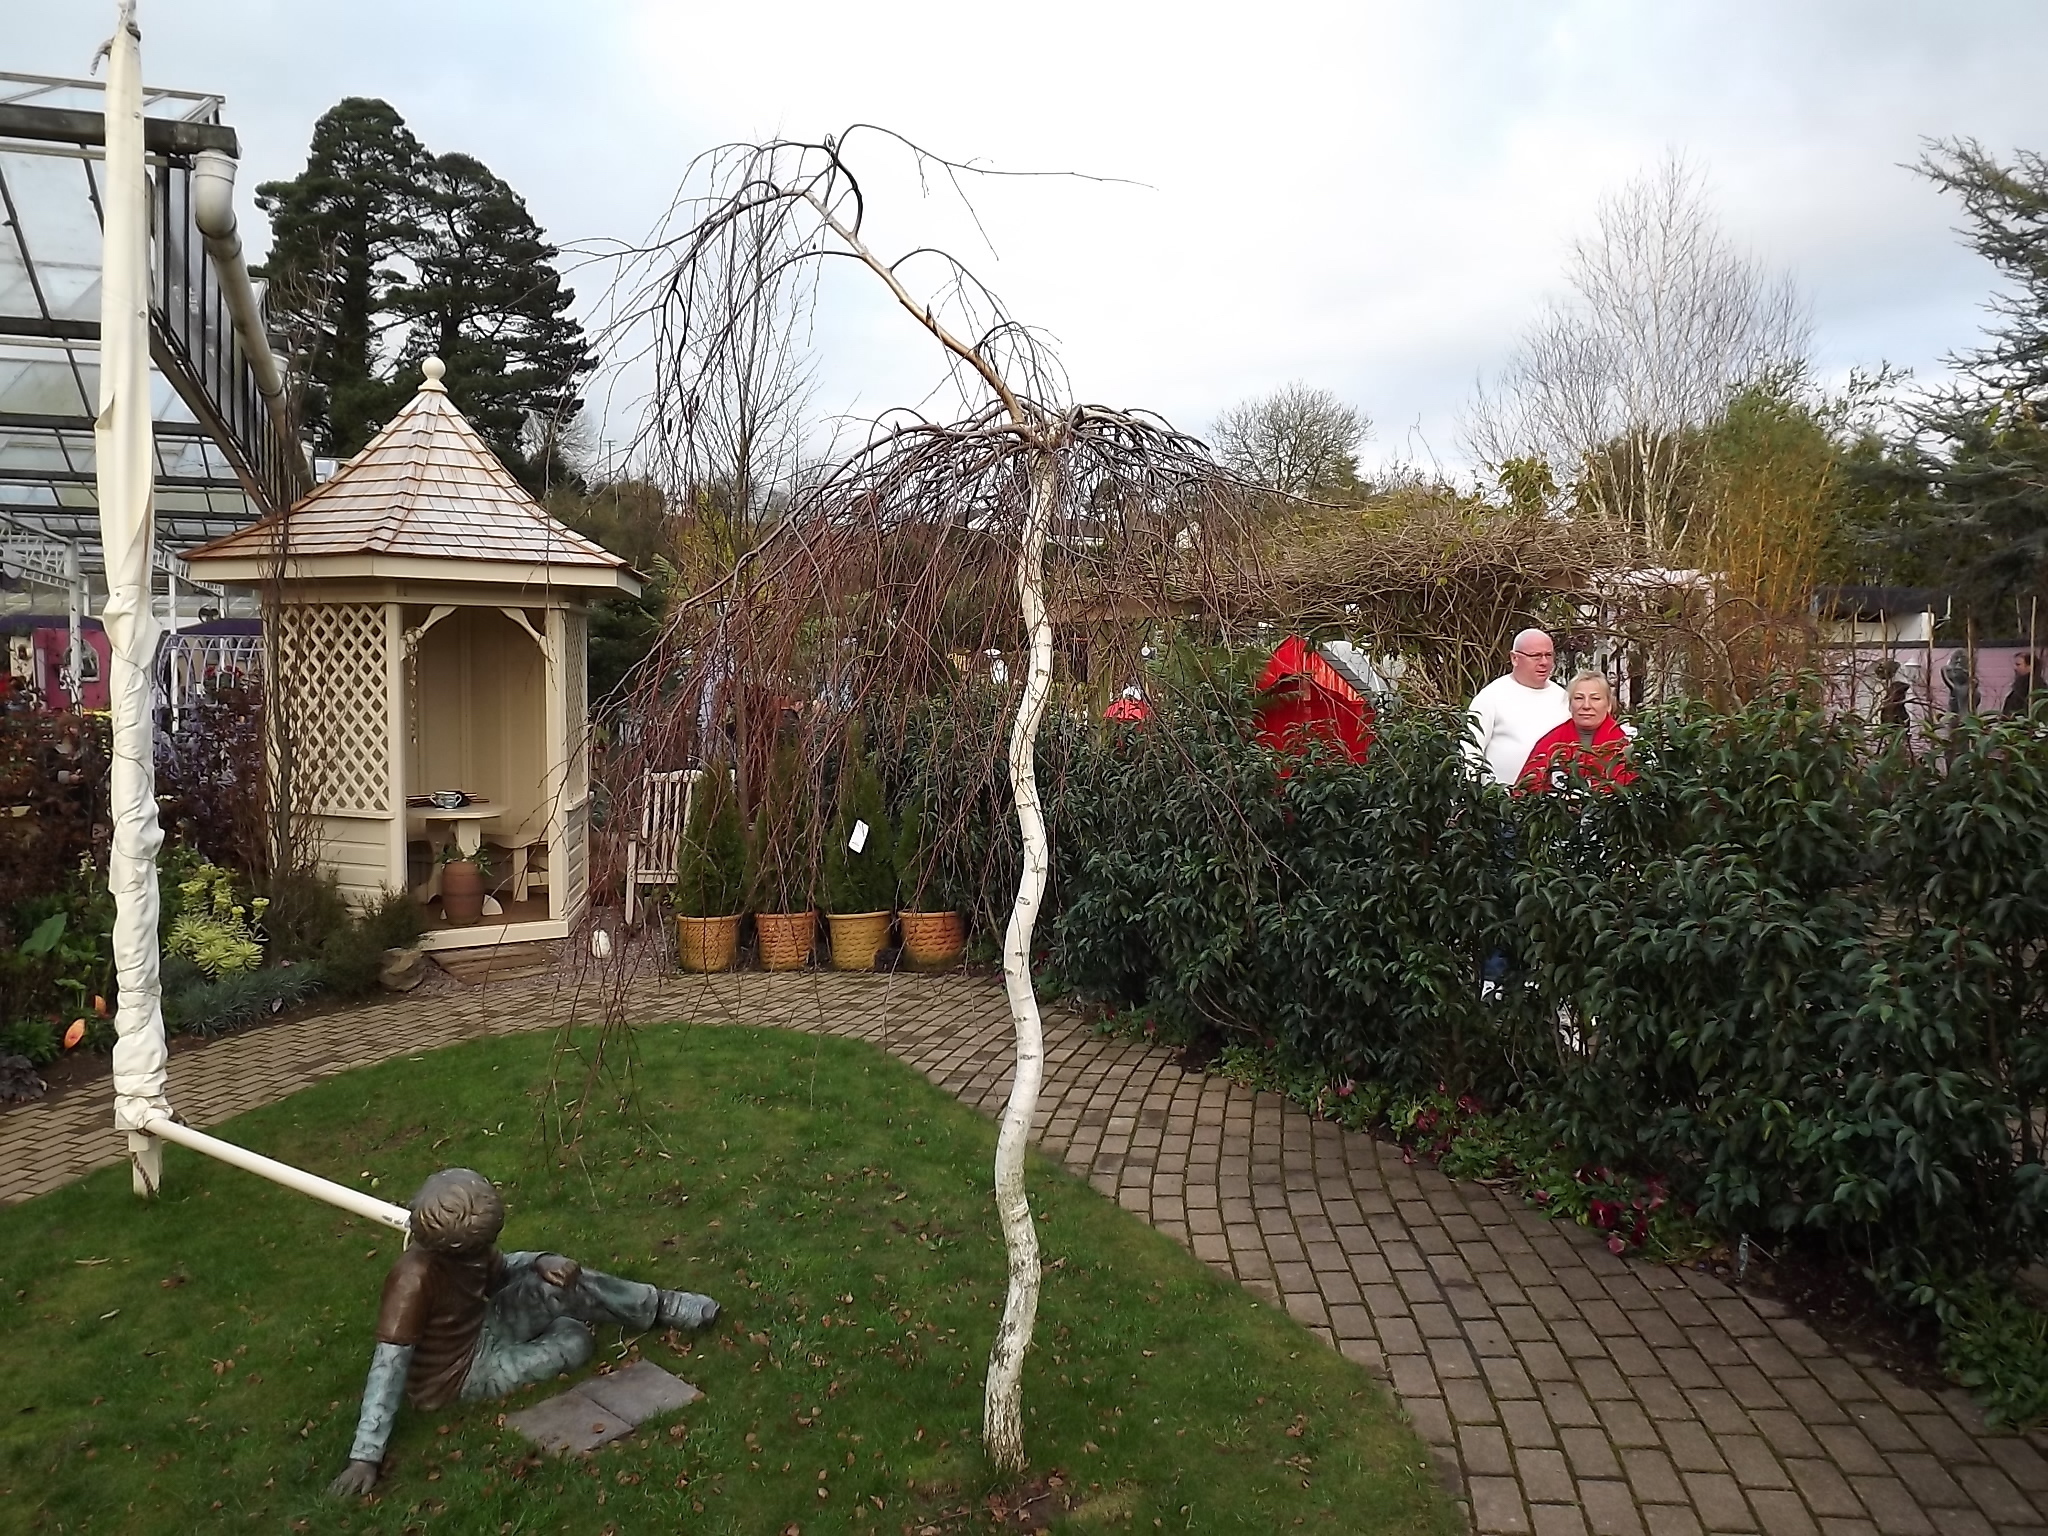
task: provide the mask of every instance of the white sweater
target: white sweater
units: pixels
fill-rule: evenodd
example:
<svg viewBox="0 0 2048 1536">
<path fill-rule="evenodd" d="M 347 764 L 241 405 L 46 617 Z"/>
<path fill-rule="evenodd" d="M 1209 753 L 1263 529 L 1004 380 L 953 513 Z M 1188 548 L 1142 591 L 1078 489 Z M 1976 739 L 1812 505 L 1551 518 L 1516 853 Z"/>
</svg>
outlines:
<svg viewBox="0 0 2048 1536">
<path fill-rule="evenodd" d="M 1468 705 L 1466 756 L 1476 769 L 1483 762 L 1494 783 L 1511 786 L 1517 782 L 1536 742 L 1571 717 L 1565 690 L 1553 681 L 1538 688 L 1526 687 L 1508 674 L 1485 686 Z"/>
</svg>

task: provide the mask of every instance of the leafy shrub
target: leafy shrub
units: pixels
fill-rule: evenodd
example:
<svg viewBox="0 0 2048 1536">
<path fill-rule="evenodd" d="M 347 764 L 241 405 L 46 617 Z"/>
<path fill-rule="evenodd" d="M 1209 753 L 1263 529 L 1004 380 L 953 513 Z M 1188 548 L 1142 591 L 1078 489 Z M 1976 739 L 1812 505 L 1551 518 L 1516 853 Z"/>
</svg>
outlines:
<svg viewBox="0 0 2048 1536">
<path fill-rule="evenodd" d="M 0 1056 L 14 1055 L 26 1058 L 32 1065 L 42 1066 L 55 1059 L 60 1051 L 59 1035 L 55 1026 L 45 1019 L 24 1019 L 0 1027 Z"/>
<path fill-rule="evenodd" d="M 1925 1290 L 1922 1299 L 1933 1305 L 1942 1324 L 1941 1357 L 1950 1374 L 1977 1397 L 1991 1427 L 2022 1426 L 2048 1419 L 2048 1314 L 2014 1290 L 2009 1280 L 1981 1273 L 1948 1291 Z"/>
<path fill-rule="evenodd" d="M 166 1030 L 210 1039 L 245 1028 L 306 999 L 321 989 L 323 979 L 316 967 L 305 965 L 284 965 L 257 970 L 226 973 L 216 979 L 205 978 L 174 993 L 166 993 L 164 1000 Z"/>
<path fill-rule="evenodd" d="M 178 915 L 171 924 L 166 946 L 170 952 L 188 958 L 203 972 L 213 978 L 257 969 L 263 962 L 263 941 L 256 928 L 270 903 L 261 896 L 245 903 L 238 899 L 232 874 L 219 866 L 203 863 L 178 888 L 183 902 Z"/>
<path fill-rule="evenodd" d="M 2048 1254 L 2048 964 L 2048 729 L 2031 720 L 1960 723 L 1936 751 L 1822 712 L 1796 691 L 1726 715 L 1685 703 L 1641 721 L 1632 787 L 1513 796 L 1474 781 L 1460 764 L 1456 716 L 1400 707 L 1383 712 L 1371 762 L 1277 758 L 1250 739 L 1250 692 L 1223 673 L 1155 693 L 1156 717 L 1135 732 L 1049 730 L 1047 801 L 1056 851 L 1048 915 L 1052 968 L 1084 997 L 1143 1012 L 1169 1038 L 1234 1040 L 1298 1064 L 1320 1084 L 1367 1084 L 1401 1102 L 1471 1097 L 1524 1119 L 1556 1169 L 1531 1175 L 1557 1199 L 1633 1206 L 1659 1197 L 1722 1232 L 1786 1233 L 1824 1243 L 1892 1282 L 2029 1261 Z M 937 726 L 918 738 L 900 772 L 910 781 L 971 773 Z M 1480 978 L 1495 951 L 1510 958 L 1506 983 L 1488 994 Z"/>
<path fill-rule="evenodd" d="M 186 703 L 177 729 L 158 736 L 155 781 L 165 831 L 209 860 L 232 868 L 249 878 L 269 867 L 268 781 L 261 688 L 249 686 L 222 689 Z"/>
<path fill-rule="evenodd" d="M 405 890 L 387 891 L 379 902 L 347 920 L 330 934 L 318 951 L 316 965 L 322 987 L 343 998 L 361 997 L 377 991 L 385 951 L 415 945 L 424 929 L 424 911 Z"/>
<path fill-rule="evenodd" d="M 329 937 L 351 924 L 350 910 L 333 872 L 321 869 L 295 869 L 274 872 L 263 889 L 269 903 L 264 919 L 271 957 L 279 961 L 295 961 L 315 958 Z"/>
</svg>

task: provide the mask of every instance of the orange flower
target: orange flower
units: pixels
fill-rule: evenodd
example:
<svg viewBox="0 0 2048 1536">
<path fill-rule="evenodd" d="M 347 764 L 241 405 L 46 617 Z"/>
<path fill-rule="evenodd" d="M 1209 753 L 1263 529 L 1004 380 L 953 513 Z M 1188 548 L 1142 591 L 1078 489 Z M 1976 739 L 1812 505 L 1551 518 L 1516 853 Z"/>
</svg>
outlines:
<svg viewBox="0 0 2048 1536">
<path fill-rule="evenodd" d="M 87 1026 L 85 1018 L 78 1018 L 70 1025 L 63 1038 L 63 1047 L 67 1050 L 75 1048 L 84 1038 Z"/>
</svg>

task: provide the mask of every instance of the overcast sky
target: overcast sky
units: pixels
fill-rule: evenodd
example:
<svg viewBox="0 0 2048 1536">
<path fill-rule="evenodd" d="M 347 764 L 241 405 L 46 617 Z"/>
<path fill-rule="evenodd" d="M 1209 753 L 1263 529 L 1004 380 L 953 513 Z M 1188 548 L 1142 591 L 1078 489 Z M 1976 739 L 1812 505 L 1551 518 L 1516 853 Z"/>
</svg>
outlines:
<svg viewBox="0 0 2048 1536">
<path fill-rule="evenodd" d="M 880 166 L 878 230 L 886 241 L 948 243 L 1025 319 L 1056 339 L 1079 398 L 1152 409 L 1198 432 L 1226 405 L 1299 378 L 1366 410 L 1378 425 L 1363 457 L 1461 463 L 1460 413 L 1558 283 L 1569 240 L 1590 228 L 1599 198 L 1675 150 L 1704 170 L 1728 234 L 1799 284 L 1813 310 L 1815 360 L 1826 375 L 1889 361 L 1927 377 L 1978 333 L 1993 274 L 1954 238 L 1958 208 L 1905 167 L 1927 136 L 1974 136 L 1996 151 L 2048 147 L 2048 13 L 2039 0 L 1624 3 L 1614 0 L 1158 4 L 1049 0 L 1027 7 L 653 0 L 139 0 L 149 83 L 221 93 L 244 146 L 243 217 L 263 246 L 254 184 L 301 169 L 313 120 L 345 94 L 388 99 L 432 150 L 470 152 L 514 185 L 556 244 L 640 236 L 664 209 L 690 156 L 720 140 L 819 135 L 861 119 L 892 127 L 947 155 L 1007 169 L 1068 169 L 1140 183 L 990 182 L 975 190 L 992 253 L 954 213 Z M 926 342 L 859 286 L 829 290 L 819 328 L 821 409 L 875 411 L 922 397 L 935 375 Z M 0 69 L 81 76 L 116 11 L 112 0 L 0 0 Z"/>
</svg>

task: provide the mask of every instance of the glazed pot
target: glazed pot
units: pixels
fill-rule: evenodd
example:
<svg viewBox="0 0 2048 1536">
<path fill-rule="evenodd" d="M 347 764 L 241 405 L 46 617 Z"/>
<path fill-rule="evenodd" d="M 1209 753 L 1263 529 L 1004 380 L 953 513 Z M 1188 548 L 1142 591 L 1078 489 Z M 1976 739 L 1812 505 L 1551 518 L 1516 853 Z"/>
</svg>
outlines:
<svg viewBox="0 0 2048 1536">
<path fill-rule="evenodd" d="M 913 968 L 920 970 L 944 970 L 956 965 L 964 954 L 966 934 L 964 920 L 957 910 L 933 912 L 901 912 L 900 921 L 905 957 Z"/>
<path fill-rule="evenodd" d="M 485 890 L 482 872 L 478 864 L 470 860 L 456 860 L 444 864 L 441 869 L 440 888 L 444 917 L 451 926 L 464 927 L 475 925 L 481 917 Z"/>
<path fill-rule="evenodd" d="M 694 973 L 722 972 L 730 968 L 736 955 L 741 914 L 707 917 L 676 916 L 680 965 L 684 971 Z"/>
<path fill-rule="evenodd" d="M 887 942 L 891 913 L 885 910 L 858 914 L 829 913 L 827 919 L 829 926 L 833 969 L 845 971 L 873 971 L 877 955 Z"/>
<path fill-rule="evenodd" d="M 802 969 L 809 959 L 815 936 L 816 915 L 813 910 L 794 913 L 757 913 L 755 921 L 761 967 L 768 971 L 790 971 Z"/>
</svg>

